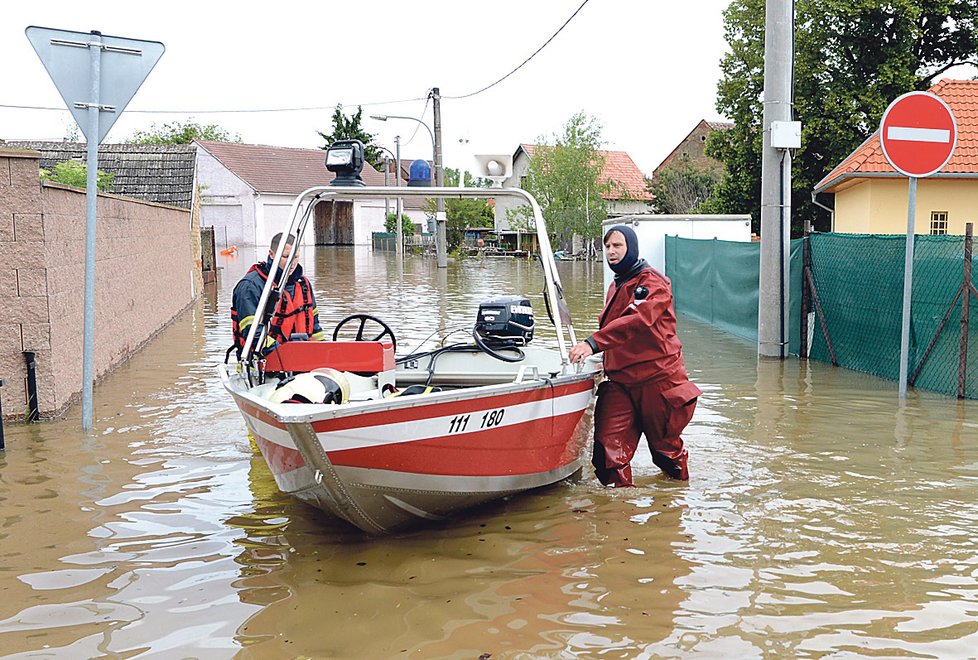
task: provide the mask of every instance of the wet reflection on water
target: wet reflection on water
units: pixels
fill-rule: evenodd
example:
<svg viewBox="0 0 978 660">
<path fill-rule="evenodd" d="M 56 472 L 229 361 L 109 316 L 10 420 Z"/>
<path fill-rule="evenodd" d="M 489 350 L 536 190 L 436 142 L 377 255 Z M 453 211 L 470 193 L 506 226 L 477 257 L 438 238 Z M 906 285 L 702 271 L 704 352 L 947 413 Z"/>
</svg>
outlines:
<svg viewBox="0 0 978 660">
<path fill-rule="evenodd" d="M 899 407 L 894 384 L 819 364 L 756 362 L 753 346 L 687 319 L 680 320 L 688 367 L 704 393 L 689 432 L 692 480 L 687 487 L 661 478 L 642 447 L 635 468 L 638 489 L 604 491 L 591 476 L 491 505 L 449 524 L 374 540 L 278 493 L 261 459 L 252 453 L 242 419 L 224 395 L 212 367 L 230 343 L 228 315 L 231 288 L 250 262 L 245 256 L 224 263 L 220 286 L 95 390 L 95 435 L 81 435 L 78 410 L 64 420 L 27 427 L 7 425 L 7 452 L 0 455 L 0 647 L 9 657 L 136 657 L 461 657 L 680 657 L 818 657 L 826 655 L 968 657 L 978 648 L 978 405 L 915 392 Z M 474 258 L 439 271 L 429 259 L 395 259 L 363 249 L 321 248 L 304 254 L 327 330 L 352 311 L 378 314 L 394 326 L 403 353 L 434 331 L 468 333 L 479 301 L 495 295 L 526 294 L 542 317 L 542 278 L 533 262 Z M 593 329 L 602 298 L 600 264 L 560 263 L 563 283 L 582 337 Z"/>
</svg>

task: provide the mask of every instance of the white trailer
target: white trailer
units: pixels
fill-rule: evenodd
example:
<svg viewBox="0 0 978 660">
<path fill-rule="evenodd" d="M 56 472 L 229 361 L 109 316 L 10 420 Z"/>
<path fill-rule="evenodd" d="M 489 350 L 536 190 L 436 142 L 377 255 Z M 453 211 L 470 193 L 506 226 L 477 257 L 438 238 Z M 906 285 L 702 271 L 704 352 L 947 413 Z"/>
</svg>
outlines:
<svg viewBox="0 0 978 660">
<path fill-rule="evenodd" d="M 751 215 L 694 215 L 642 214 L 610 218 L 603 223 L 602 235 L 614 225 L 626 225 L 635 229 L 639 242 L 639 256 L 647 261 L 653 268 L 665 273 L 665 236 L 699 239 L 713 239 L 742 242 L 751 242 Z M 604 266 L 604 282 L 606 290 L 613 279 L 613 273 L 605 261 Z"/>
</svg>

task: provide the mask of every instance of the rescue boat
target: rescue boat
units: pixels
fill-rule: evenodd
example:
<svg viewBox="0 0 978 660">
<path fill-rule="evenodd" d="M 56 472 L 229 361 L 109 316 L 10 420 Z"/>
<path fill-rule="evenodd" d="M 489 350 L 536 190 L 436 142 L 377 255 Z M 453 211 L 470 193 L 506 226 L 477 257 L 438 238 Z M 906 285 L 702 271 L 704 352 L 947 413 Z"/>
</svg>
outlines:
<svg viewBox="0 0 978 660">
<path fill-rule="evenodd" d="M 528 299 L 515 295 L 486 300 L 477 311 L 471 342 L 438 341 L 403 355 L 396 355 L 396 330 L 375 315 L 353 314 L 337 324 L 330 341 L 287 341 L 265 355 L 254 347 L 264 345 L 260 322 L 253 323 L 240 358 L 217 367 L 223 384 L 235 402 L 280 490 L 373 534 L 387 533 L 415 524 L 449 519 L 478 504 L 557 483 L 581 471 L 591 428 L 590 414 L 597 363 L 570 364 L 567 349 L 577 342 L 540 208 L 533 197 L 521 189 L 367 187 L 333 186 L 310 187 L 293 202 L 289 232 L 301 238 L 315 204 L 325 200 L 353 200 L 365 197 L 477 198 L 510 196 L 520 199 L 533 210 L 546 289 L 545 296 L 556 335 L 556 348 L 531 344 L 536 320 Z M 254 318 L 267 319 L 277 284 L 269 276 Z M 286 244 L 283 240 L 272 263 L 279 263 Z"/>
</svg>

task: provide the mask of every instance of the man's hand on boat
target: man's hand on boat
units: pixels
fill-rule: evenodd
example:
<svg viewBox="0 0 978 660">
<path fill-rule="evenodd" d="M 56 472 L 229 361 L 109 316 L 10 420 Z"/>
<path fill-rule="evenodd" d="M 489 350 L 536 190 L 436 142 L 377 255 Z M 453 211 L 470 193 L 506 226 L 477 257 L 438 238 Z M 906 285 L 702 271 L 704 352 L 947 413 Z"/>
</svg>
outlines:
<svg viewBox="0 0 978 660">
<path fill-rule="evenodd" d="M 582 341 L 571 348 L 569 352 L 569 359 L 571 363 L 583 363 L 586 359 L 594 354 L 594 351 L 591 345 L 586 341 Z"/>
</svg>

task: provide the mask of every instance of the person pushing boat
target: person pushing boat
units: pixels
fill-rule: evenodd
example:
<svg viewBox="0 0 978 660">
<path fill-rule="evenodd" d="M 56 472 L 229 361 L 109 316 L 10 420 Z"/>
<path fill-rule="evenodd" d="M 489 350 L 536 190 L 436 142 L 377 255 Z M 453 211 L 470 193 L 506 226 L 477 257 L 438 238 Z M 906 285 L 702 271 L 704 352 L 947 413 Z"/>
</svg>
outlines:
<svg viewBox="0 0 978 660">
<path fill-rule="evenodd" d="M 616 224 L 605 233 L 604 242 L 607 261 L 616 277 L 608 290 L 597 332 L 571 348 L 569 355 L 570 362 L 581 362 L 594 353 L 602 352 L 606 380 L 599 385 L 594 415 L 594 442 L 592 462 L 598 479 L 606 486 L 633 487 L 631 461 L 644 431 L 654 462 L 667 476 L 684 481 L 688 480 L 688 453 L 680 435 L 691 419 L 701 390 L 688 379 L 682 354 L 682 345 L 676 334 L 676 320 L 670 280 L 639 257 L 637 234 L 631 227 Z"/>
</svg>

